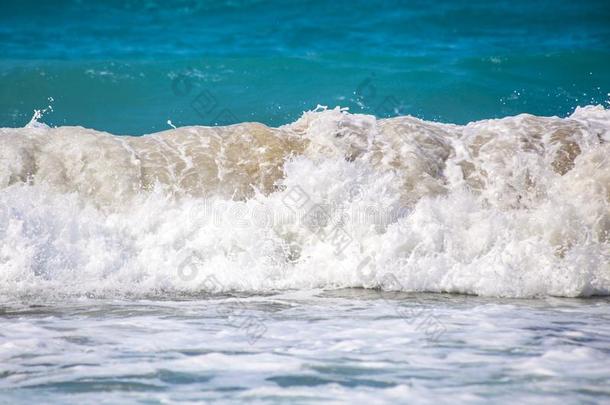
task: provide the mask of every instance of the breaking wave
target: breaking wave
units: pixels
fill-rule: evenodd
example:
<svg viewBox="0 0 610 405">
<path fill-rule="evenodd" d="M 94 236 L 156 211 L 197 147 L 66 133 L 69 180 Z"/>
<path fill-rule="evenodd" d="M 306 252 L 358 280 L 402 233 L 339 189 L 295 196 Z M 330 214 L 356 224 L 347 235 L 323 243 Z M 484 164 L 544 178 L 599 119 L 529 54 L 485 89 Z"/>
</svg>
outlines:
<svg viewBox="0 0 610 405">
<path fill-rule="evenodd" d="M 362 287 L 410 291 L 447 292 L 513 297 L 610 295 L 610 110 L 589 105 L 564 118 L 526 115 L 481 121 L 462 126 L 424 121 L 410 116 L 385 119 L 322 108 L 305 113 L 298 121 L 276 129 L 252 122 L 222 127 L 183 127 L 141 137 L 118 136 L 79 127 L 49 127 L 34 120 L 24 128 L 0 128 L 0 293 L 6 297 L 30 295 L 137 295 L 241 291 L 255 293 L 286 289 Z"/>
</svg>

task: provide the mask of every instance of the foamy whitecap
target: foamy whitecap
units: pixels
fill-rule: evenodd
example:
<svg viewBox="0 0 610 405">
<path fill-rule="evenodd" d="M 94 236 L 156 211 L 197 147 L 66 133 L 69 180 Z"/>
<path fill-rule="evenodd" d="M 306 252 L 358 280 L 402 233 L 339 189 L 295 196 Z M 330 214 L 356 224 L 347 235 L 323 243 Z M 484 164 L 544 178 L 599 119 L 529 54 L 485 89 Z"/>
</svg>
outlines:
<svg viewBox="0 0 610 405">
<path fill-rule="evenodd" d="M 567 118 L 547 118 L 528 115 L 480 121 L 463 126 L 427 122 L 411 117 L 385 119 L 320 108 L 304 114 L 298 121 L 276 129 L 252 122 L 223 127 L 184 127 L 142 137 L 118 136 L 78 127 L 49 128 L 43 125 L 0 129 L 0 291 L 7 296 L 31 294 L 70 294 L 135 295 L 231 291 L 261 292 L 282 289 L 361 287 L 414 291 L 443 291 L 494 296 L 585 296 L 610 294 L 610 110 L 593 106 L 581 108 Z"/>
</svg>

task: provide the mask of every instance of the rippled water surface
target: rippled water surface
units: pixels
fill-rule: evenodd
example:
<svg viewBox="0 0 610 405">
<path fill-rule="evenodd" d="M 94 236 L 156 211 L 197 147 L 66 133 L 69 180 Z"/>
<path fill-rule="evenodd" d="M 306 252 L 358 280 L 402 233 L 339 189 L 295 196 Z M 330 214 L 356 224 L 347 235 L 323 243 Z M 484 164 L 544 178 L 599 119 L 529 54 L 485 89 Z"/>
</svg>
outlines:
<svg viewBox="0 0 610 405">
<path fill-rule="evenodd" d="M 317 105 L 340 106 L 382 117 L 411 114 L 427 120 L 460 123 L 527 112 L 538 115 L 567 115 L 577 106 L 604 104 L 610 96 L 610 78 L 606 71 L 610 61 L 610 7 L 606 0 L 545 0 L 541 1 L 509 0 L 367 1 L 363 0 L 307 1 L 262 0 L 164 1 L 95 1 L 57 0 L 41 2 L 8 0 L 0 4 L 0 126 L 18 127 L 28 123 L 34 109 L 46 108 L 51 97 L 53 110 L 46 113 L 46 122 L 55 125 L 79 125 L 120 134 L 142 134 L 167 129 L 168 118 L 177 126 L 221 124 L 256 121 L 275 126 L 289 123 Z M 205 108 L 193 108 L 194 100 L 204 92 Z M 175 82 L 184 77 L 186 85 Z"/>
<path fill-rule="evenodd" d="M 261 403 L 370 402 L 448 403 L 458 401 L 512 403 L 525 400 L 549 403 L 604 402 L 610 398 L 610 302 L 607 298 L 591 299 L 498 300 L 467 296 L 387 293 L 350 289 L 334 291 L 300 291 L 264 296 L 224 296 L 139 300 L 78 299 L 48 303 L 4 303 L 0 319 L 0 398 L 12 403 L 53 402 L 118 402 L 129 400 L 150 404 L 171 401 L 253 401 Z"/>
</svg>

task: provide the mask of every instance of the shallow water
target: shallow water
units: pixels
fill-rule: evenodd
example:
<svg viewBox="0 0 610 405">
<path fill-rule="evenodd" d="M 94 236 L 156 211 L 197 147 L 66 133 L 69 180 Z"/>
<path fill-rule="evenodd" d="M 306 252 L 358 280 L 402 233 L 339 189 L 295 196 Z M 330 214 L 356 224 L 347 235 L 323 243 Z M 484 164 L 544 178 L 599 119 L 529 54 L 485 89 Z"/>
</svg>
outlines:
<svg viewBox="0 0 610 405">
<path fill-rule="evenodd" d="M 610 74 L 610 7 L 607 0 L 394 1 L 326 1 L 286 2 L 282 0 L 138 1 L 19 0 L 0 3 L 0 403 L 250 402 L 261 403 L 599 403 L 610 401 Z"/>
<path fill-rule="evenodd" d="M 127 400 L 145 403 L 164 403 L 169 401 L 252 402 L 264 403 L 369 402 L 451 403 L 456 401 L 513 403 L 519 401 L 554 403 L 603 402 L 610 398 L 610 319 L 608 298 L 576 299 L 503 300 L 455 295 L 388 293 L 358 289 L 327 291 L 316 290 L 278 293 L 265 296 L 208 296 L 137 300 L 90 299 L 84 298 L 51 302 L 33 299 L 2 304 L 0 319 L 0 396 L 10 403 L 120 402 Z"/>
</svg>

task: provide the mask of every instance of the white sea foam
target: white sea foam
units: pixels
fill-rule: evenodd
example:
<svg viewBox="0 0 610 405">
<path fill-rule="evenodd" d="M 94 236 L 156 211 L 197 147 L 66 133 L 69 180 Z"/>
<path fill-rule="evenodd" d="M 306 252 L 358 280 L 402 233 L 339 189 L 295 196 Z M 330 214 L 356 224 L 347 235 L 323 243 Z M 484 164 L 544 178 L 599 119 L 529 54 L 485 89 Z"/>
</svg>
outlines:
<svg viewBox="0 0 610 405">
<path fill-rule="evenodd" d="M 117 136 L 78 127 L 50 128 L 35 122 L 24 128 L 0 128 L 0 293 L 6 296 L 34 294 L 72 294 L 133 295 L 230 291 L 262 292 L 282 289 L 358 287 L 413 291 L 443 291 L 494 296 L 585 296 L 610 294 L 610 110 L 593 106 L 577 109 L 569 118 L 546 118 L 527 115 L 475 122 L 465 126 L 434 123 L 410 117 L 383 119 L 320 108 L 304 114 L 297 122 L 275 129 L 251 122 L 225 127 L 184 127 L 142 137 Z"/>
</svg>

